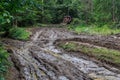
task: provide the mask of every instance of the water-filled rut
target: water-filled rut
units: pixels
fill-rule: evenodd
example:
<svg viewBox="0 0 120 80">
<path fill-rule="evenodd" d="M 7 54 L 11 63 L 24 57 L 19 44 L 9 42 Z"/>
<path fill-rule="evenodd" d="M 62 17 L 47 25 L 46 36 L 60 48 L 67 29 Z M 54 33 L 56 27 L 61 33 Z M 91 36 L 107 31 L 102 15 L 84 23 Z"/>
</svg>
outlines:
<svg viewBox="0 0 120 80">
<path fill-rule="evenodd" d="M 41 28 L 34 31 L 30 41 L 24 42 L 25 41 L 9 40 L 3 40 L 3 41 L 8 48 L 11 49 L 11 57 L 14 64 L 16 68 L 19 72 L 19 74 L 17 78 L 14 80 L 93 80 L 120 80 L 120 74 L 116 73 L 115 72 L 105 68 L 105 67 L 99 65 L 93 61 L 88 59 L 85 59 L 81 57 L 76 56 L 57 48 L 54 46 L 55 41 L 62 39 L 67 39 L 71 38 L 80 37 L 80 36 L 74 34 L 64 29 L 58 28 Z M 115 70 L 119 71 L 119 70 L 113 67 L 112 69 Z"/>
</svg>

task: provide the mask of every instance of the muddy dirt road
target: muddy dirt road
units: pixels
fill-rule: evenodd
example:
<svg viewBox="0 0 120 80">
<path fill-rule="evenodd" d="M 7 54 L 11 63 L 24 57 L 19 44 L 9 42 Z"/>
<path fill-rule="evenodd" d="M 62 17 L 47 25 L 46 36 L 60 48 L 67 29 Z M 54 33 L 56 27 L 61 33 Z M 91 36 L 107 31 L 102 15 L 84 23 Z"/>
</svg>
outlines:
<svg viewBox="0 0 120 80">
<path fill-rule="evenodd" d="M 120 80 L 120 74 L 117 72 L 115 71 L 120 71 L 120 70 L 113 67 L 112 66 L 110 70 L 103 66 L 99 64 L 98 64 L 91 60 L 86 58 L 84 58 L 77 53 L 73 53 L 77 55 L 74 55 L 70 54 L 60 49 L 56 48 L 56 47 L 54 44 L 56 41 L 65 40 L 77 39 L 86 38 L 85 36 L 80 36 L 61 28 L 39 28 L 33 30 L 33 35 L 31 36 L 31 40 L 26 42 L 24 41 L 13 40 L 9 39 L 3 40 L 4 43 L 7 47 L 11 53 L 11 59 L 13 62 L 15 67 L 18 74 L 14 76 L 12 80 Z M 115 47 L 115 49 L 119 49 L 119 45 L 118 48 Z M 80 41 L 83 42 L 85 41 Z M 116 44 L 118 45 L 120 44 Z M 10 80 L 9 78 L 8 80 Z"/>
</svg>

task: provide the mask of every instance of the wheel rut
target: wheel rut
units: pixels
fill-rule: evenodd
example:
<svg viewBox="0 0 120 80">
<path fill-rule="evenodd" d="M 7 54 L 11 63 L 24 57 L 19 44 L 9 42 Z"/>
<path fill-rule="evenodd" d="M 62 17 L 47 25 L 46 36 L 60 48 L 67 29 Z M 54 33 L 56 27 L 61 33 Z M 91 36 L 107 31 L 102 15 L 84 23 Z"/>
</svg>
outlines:
<svg viewBox="0 0 120 80">
<path fill-rule="evenodd" d="M 14 64 L 19 71 L 19 77 L 15 79 L 18 80 L 120 80 L 120 74 L 113 72 L 109 70 L 102 66 L 100 66 L 93 61 L 88 59 L 84 59 L 84 58 L 72 55 L 72 54 L 70 55 L 66 52 L 56 48 L 54 44 L 56 41 L 68 39 L 78 38 L 82 37 L 73 33 L 61 28 L 39 28 L 41 29 L 34 30 L 34 32 L 32 36 L 31 37 L 30 41 L 24 42 L 26 41 L 20 41 L 9 39 L 3 40 L 3 42 L 11 51 L 11 55 L 10 53 L 13 63 L 14 61 Z M 115 68 L 115 70 L 119 70 L 117 69 Z"/>
</svg>

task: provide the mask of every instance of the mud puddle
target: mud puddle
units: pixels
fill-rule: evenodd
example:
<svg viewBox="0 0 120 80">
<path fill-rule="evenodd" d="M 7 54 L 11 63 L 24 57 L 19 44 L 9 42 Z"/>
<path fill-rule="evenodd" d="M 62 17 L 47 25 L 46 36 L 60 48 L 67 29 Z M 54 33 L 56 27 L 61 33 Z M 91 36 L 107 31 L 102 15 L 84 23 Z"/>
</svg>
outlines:
<svg viewBox="0 0 120 80">
<path fill-rule="evenodd" d="M 60 50 L 61 49 L 56 49 L 54 45 L 55 41 L 62 39 L 71 39 L 76 37 L 76 35 L 64 29 L 58 28 L 50 28 L 52 29 L 46 28 L 42 28 L 38 30 L 32 36 L 30 41 L 26 42 L 19 41 L 15 40 L 3 40 L 4 44 L 11 47 L 9 49 L 13 50 L 12 51 L 11 56 L 12 60 L 20 74 L 18 78 L 18 79 L 16 77 L 16 80 L 91 80 L 120 80 L 120 74 L 112 72 L 104 67 L 102 67 L 90 60 L 85 59 L 72 55 L 66 54 L 68 53 Z M 115 70 L 117 70 L 116 68 Z M 78 38 L 78 35 L 77 36 Z"/>
</svg>

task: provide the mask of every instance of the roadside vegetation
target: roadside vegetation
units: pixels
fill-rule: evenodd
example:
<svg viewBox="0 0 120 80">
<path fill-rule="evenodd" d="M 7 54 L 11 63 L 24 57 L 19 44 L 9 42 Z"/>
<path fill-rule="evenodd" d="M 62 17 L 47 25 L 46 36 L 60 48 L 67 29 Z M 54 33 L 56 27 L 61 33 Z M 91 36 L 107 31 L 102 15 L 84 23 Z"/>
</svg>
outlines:
<svg viewBox="0 0 120 80">
<path fill-rule="evenodd" d="M 80 52 L 82 54 L 86 54 L 84 55 L 90 56 L 94 58 L 103 62 L 110 63 L 108 64 L 113 64 L 119 66 L 120 66 L 120 51 L 111 49 L 108 49 L 103 47 L 99 47 L 89 46 L 81 44 L 78 43 L 80 42 L 76 42 L 71 41 L 67 42 L 61 42 L 57 45 L 60 45 L 58 46 L 69 52 Z"/>
<path fill-rule="evenodd" d="M 14 38 L 12 39 L 24 40 L 28 40 L 30 35 L 30 32 L 27 32 L 26 29 L 22 28 L 13 28 L 11 29 L 10 29 L 9 33 L 9 37 Z"/>
<path fill-rule="evenodd" d="M 0 80 L 5 80 L 4 77 L 7 72 L 8 68 L 10 65 L 10 63 L 8 59 L 9 55 L 8 53 L 2 45 L 0 45 Z"/>
<path fill-rule="evenodd" d="M 100 26 L 92 25 L 88 26 L 84 25 L 79 25 L 75 26 L 72 26 L 72 28 L 69 28 L 79 34 L 82 33 L 87 34 L 100 35 L 111 35 L 120 33 L 120 28 L 118 28 L 108 27 L 111 25 L 105 25 L 98 27 Z"/>
</svg>

